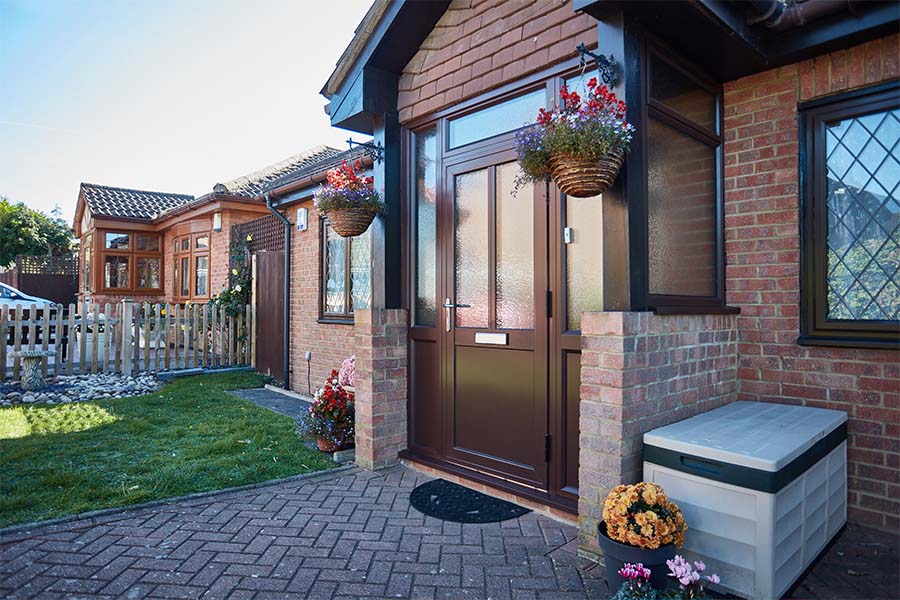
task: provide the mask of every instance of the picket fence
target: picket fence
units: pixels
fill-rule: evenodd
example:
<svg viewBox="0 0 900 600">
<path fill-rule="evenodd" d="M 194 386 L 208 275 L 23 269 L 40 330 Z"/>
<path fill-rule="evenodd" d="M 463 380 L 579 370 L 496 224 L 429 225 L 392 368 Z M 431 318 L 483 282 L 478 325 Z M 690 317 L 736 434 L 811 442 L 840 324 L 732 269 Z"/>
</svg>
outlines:
<svg viewBox="0 0 900 600">
<path fill-rule="evenodd" d="M 116 304 L 83 303 L 38 310 L 35 305 L 1 305 L 0 313 L 0 382 L 20 377 L 21 359 L 10 356 L 13 350 L 42 350 L 49 354 L 41 360 L 44 376 L 98 373 L 121 373 L 127 375 L 137 372 L 255 365 L 255 313 L 252 305 L 246 304 L 237 316 L 227 315 L 223 307 L 215 304 L 155 304 L 124 301 Z"/>
</svg>

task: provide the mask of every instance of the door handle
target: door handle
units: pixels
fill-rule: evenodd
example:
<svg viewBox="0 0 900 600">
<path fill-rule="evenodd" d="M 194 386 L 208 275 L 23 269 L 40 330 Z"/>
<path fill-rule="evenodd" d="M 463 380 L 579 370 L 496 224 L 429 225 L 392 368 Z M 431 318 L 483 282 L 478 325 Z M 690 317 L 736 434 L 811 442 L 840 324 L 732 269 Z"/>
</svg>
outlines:
<svg viewBox="0 0 900 600">
<path fill-rule="evenodd" d="M 472 305 L 466 304 L 454 304 L 448 296 L 442 305 L 443 308 L 445 308 L 445 331 L 450 333 L 452 325 L 451 314 L 451 309 L 462 308 L 467 308 Z"/>
</svg>

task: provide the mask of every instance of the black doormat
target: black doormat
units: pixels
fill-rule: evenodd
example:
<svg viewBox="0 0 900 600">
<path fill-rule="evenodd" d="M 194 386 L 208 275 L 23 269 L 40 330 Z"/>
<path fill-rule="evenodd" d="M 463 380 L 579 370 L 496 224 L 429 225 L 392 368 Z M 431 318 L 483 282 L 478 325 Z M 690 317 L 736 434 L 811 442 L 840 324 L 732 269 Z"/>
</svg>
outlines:
<svg viewBox="0 0 900 600">
<path fill-rule="evenodd" d="M 503 521 L 519 517 L 532 511 L 506 501 L 498 499 L 442 479 L 436 479 L 420 485 L 411 492 L 410 499 L 412 506 L 424 514 L 443 520 L 462 523 L 486 523 Z"/>
</svg>

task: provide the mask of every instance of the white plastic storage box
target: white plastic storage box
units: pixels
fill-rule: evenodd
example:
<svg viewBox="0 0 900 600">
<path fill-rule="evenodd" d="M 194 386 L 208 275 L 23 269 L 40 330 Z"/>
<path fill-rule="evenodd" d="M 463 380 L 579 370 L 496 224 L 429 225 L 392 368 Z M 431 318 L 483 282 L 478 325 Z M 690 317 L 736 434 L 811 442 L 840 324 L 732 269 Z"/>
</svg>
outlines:
<svg viewBox="0 0 900 600">
<path fill-rule="evenodd" d="M 688 526 L 683 552 L 691 560 L 703 559 L 709 572 L 721 575 L 721 588 L 743 597 L 766 600 L 780 598 L 798 578 L 846 522 L 847 504 L 846 445 L 846 412 L 769 403 L 737 402 L 644 434 L 644 480 L 661 485 L 682 510 Z"/>
</svg>

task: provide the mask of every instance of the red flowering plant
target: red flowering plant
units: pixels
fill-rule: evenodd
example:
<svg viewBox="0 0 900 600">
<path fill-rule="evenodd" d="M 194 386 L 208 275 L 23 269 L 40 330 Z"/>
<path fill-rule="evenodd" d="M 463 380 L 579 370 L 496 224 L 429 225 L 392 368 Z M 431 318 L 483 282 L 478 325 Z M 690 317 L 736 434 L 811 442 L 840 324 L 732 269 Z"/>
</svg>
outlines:
<svg viewBox="0 0 900 600">
<path fill-rule="evenodd" d="M 584 160 L 599 160 L 607 155 L 626 152 L 636 128 L 625 120 L 626 104 L 604 85 L 598 85 L 597 78 L 591 78 L 587 83 L 587 92 L 584 98 L 575 91 L 570 91 L 566 85 L 561 88 L 559 104 L 552 110 L 539 109 L 537 123 L 518 132 L 516 140 L 519 161 L 524 174 L 523 182 L 542 181 L 551 174 L 550 160 L 555 156 L 564 156 Z"/>
<path fill-rule="evenodd" d="M 327 172 L 327 181 L 314 194 L 314 203 L 320 212 L 326 213 L 333 210 L 346 209 L 360 209 L 379 214 L 384 213 L 384 204 L 380 195 L 374 188 L 374 177 L 363 175 L 363 169 L 361 161 L 357 160 L 352 166 L 345 161 L 338 167 L 332 169 Z"/>
<path fill-rule="evenodd" d="M 331 374 L 326 380 L 324 386 L 316 391 L 307 415 L 302 416 L 297 419 L 297 429 L 299 434 L 317 438 L 339 449 L 353 445 L 355 431 L 354 426 L 354 394 L 346 390 L 339 381 L 339 374 L 337 370 L 332 370 Z"/>
</svg>

